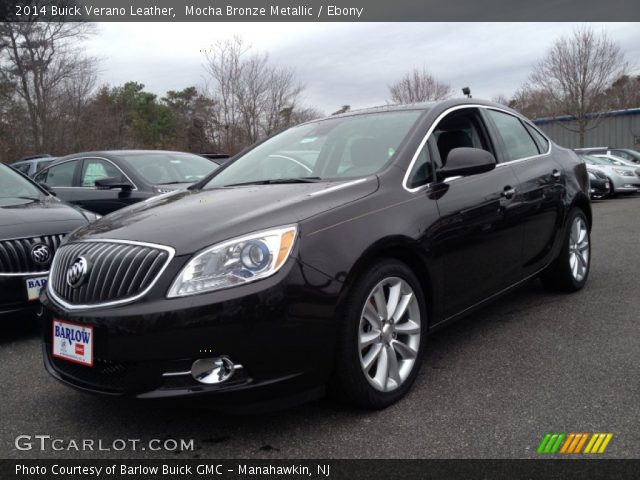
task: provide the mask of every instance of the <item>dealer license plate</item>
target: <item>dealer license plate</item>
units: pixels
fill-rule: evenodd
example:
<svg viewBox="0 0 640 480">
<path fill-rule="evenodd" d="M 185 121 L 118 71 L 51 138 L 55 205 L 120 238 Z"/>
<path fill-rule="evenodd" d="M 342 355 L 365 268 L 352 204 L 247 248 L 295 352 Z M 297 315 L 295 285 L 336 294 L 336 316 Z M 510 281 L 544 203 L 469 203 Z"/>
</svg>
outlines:
<svg viewBox="0 0 640 480">
<path fill-rule="evenodd" d="M 26 279 L 26 285 L 28 300 L 33 301 L 38 299 L 41 289 L 45 287 L 47 282 L 48 276 L 44 276 L 42 277 L 38 277 Z"/>
<path fill-rule="evenodd" d="M 66 322 L 54 318 L 53 323 L 53 349 L 52 353 L 54 357 L 88 366 L 93 366 L 93 327 Z"/>
</svg>

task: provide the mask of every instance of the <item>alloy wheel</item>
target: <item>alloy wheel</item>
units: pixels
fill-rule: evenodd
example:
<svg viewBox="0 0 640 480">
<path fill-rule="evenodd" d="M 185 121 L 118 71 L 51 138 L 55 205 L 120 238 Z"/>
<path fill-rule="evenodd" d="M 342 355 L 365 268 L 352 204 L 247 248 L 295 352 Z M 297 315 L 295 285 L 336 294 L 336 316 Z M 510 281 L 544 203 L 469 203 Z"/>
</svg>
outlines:
<svg viewBox="0 0 640 480">
<path fill-rule="evenodd" d="M 585 277 L 587 273 L 590 259 L 588 227 L 583 219 L 579 216 L 574 218 L 571 228 L 569 243 L 569 262 L 572 274 L 574 278 L 577 282 L 581 282 Z"/>
<path fill-rule="evenodd" d="M 364 306 L 361 316 L 358 335 L 360 364 L 367 380 L 376 390 L 387 392 L 398 389 L 409 376 L 414 366 L 420 346 L 421 326 L 420 307 L 414 291 L 406 281 L 397 277 L 390 277 L 382 280 L 371 291 Z"/>
</svg>

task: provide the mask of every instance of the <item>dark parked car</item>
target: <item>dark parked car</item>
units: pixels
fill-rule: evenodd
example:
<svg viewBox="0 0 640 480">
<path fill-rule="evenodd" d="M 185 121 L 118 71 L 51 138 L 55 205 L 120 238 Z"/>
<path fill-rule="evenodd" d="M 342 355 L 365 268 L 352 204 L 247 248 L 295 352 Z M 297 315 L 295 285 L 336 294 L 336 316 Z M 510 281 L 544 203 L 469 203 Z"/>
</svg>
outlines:
<svg viewBox="0 0 640 480">
<path fill-rule="evenodd" d="M 636 164 L 640 164 L 640 152 L 632 149 L 619 148 L 599 147 L 592 147 L 590 148 L 586 148 L 576 149 L 577 152 L 592 155 L 600 154 L 604 154 L 613 155 L 633 162 Z"/>
<path fill-rule="evenodd" d="M 404 396 L 417 376 L 431 332 L 467 314 L 537 275 L 550 288 L 571 292 L 583 287 L 589 274 L 591 214 L 587 168 L 574 152 L 555 145 L 520 114 L 496 104 L 464 99 L 353 112 L 296 126 L 255 146 L 194 186 L 117 212 L 71 234 L 56 254 L 48 288 L 42 295 L 48 327 L 44 347 L 47 369 L 56 379 L 83 390 L 148 398 L 209 393 L 235 401 L 238 394 L 260 402 L 277 393 L 319 395 L 328 383 L 344 399 L 364 407 L 382 408 Z"/>
<path fill-rule="evenodd" d="M 33 313 L 39 305 L 38 296 L 41 288 L 46 282 L 51 261 L 64 235 L 96 218 L 94 214 L 66 204 L 51 195 L 25 177 L 5 165 L 0 164 L 0 320 L 10 317 L 24 317 Z"/>
<path fill-rule="evenodd" d="M 602 199 L 606 198 L 611 195 L 612 190 L 612 186 L 607 176 L 603 172 L 596 170 L 592 169 L 588 169 L 588 173 L 590 184 L 590 197 L 593 199 Z"/>
<path fill-rule="evenodd" d="M 205 177 L 218 168 L 217 164 L 198 155 L 180 152 L 132 150 L 88 152 L 70 155 L 62 158 L 40 172 L 34 177 L 36 181 L 45 185 L 61 199 L 91 211 L 104 215 L 124 207 L 158 195 L 183 188 Z"/>
<path fill-rule="evenodd" d="M 47 154 L 43 154 L 24 158 L 10 164 L 11 167 L 32 178 L 36 173 L 50 164 L 58 158 Z"/>
</svg>

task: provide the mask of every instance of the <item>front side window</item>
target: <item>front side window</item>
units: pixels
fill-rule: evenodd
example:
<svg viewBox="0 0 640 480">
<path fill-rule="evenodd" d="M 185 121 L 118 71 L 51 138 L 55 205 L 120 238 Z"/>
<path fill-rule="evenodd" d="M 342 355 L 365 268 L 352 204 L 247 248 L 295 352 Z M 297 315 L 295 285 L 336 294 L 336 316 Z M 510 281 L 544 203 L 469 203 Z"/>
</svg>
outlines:
<svg viewBox="0 0 640 480">
<path fill-rule="evenodd" d="M 83 170 L 81 178 L 81 187 L 95 187 L 95 181 L 108 178 L 118 182 L 123 182 L 125 179 L 121 171 L 111 163 L 105 160 L 99 159 L 85 159 L 84 161 Z"/>
<path fill-rule="evenodd" d="M 47 184 L 48 186 L 55 187 L 73 187 L 73 179 L 76 166 L 78 161 L 76 159 L 71 161 L 65 162 L 58 165 L 55 165 L 43 171 L 36 176 L 36 181 Z"/>
<path fill-rule="evenodd" d="M 539 151 L 534 141 L 520 120 L 515 116 L 495 110 L 487 109 L 487 114 L 493 121 L 503 142 L 506 152 L 506 161 L 517 160 L 538 155 Z"/>
<path fill-rule="evenodd" d="M 244 183 L 263 182 L 304 178 L 324 179 L 351 178 L 370 175 L 382 169 L 391 160 L 407 135 L 423 112 L 418 110 L 381 112 L 326 119 L 292 128 L 267 140 L 240 157 L 212 178 L 205 187 L 216 187 Z"/>
</svg>

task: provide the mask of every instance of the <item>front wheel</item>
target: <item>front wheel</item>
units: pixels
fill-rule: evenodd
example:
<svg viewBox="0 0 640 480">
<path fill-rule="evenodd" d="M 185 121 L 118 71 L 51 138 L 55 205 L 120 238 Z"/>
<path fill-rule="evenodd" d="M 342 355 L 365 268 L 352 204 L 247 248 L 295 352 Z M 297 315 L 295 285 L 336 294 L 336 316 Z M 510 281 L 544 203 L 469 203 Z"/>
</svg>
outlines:
<svg viewBox="0 0 640 480">
<path fill-rule="evenodd" d="M 338 344 L 334 376 L 336 390 L 342 399 L 363 408 L 383 408 L 397 401 L 407 393 L 415 379 L 421 364 L 426 337 L 427 321 L 422 289 L 418 280 L 410 269 L 403 263 L 393 260 L 384 260 L 374 265 L 364 272 L 352 287 L 345 302 Z"/>
<path fill-rule="evenodd" d="M 541 279 L 545 287 L 555 291 L 572 292 L 579 290 L 585 285 L 590 270 L 591 248 L 589 225 L 585 213 L 580 209 L 574 207 L 570 212 L 561 252 L 557 259 L 543 272 Z"/>
</svg>

